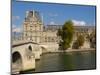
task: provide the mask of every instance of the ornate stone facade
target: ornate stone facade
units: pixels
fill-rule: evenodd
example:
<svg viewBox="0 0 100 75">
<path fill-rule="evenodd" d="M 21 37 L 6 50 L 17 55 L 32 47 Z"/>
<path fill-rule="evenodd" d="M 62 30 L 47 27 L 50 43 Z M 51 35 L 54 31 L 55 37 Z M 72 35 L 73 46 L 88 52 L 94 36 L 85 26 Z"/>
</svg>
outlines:
<svg viewBox="0 0 100 75">
<path fill-rule="evenodd" d="M 23 35 L 24 39 L 29 40 L 31 40 L 35 42 L 40 43 L 41 42 L 41 38 L 43 30 L 43 26 L 42 22 L 40 18 L 41 18 L 39 14 L 39 12 L 35 11 L 28 11 L 27 10 L 26 15 L 23 27 Z"/>
<path fill-rule="evenodd" d="M 25 20 L 23 26 L 23 35 L 24 39 L 34 41 L 32 42 L 41 43 L 56 43 L 56 45 L 59 41 L 60 40 L 58 36 L 57 35 L 57 30 L 62 28 L 62 25 L 43 25 L 43 23 L 41 19 L 41 17 L 39 13 L 40 12 L 34 11 L 27 11 L 26 14 Z M 75 30 L 73 41 L 77 39 L 77 35 L 80 34 L 84 35 L 86 38 L 88 34 L 89 36 L 94 30 L 95 32 L 95 26 L 74 26 Z M 86 39 L 85 39 L 86 41 L 88 40 Z"/>
</svg>

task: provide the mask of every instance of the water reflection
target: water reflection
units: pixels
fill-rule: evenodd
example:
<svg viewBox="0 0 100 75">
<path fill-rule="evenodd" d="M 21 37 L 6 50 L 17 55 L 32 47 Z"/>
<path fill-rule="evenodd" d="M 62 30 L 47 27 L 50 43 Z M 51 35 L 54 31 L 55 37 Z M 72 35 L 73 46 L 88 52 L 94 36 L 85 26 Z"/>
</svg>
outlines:
<svg viewBox="0 0 100 75">
<path fill-rule="evenodd" d="M 59 60 L 61 61 L 59 61 L 62 66 L 61 66 L 63 71 L 66 70 L 73 70 L 75 66 L 74 62 L 74 58 L 72 54 L 73 53 L 62 53 L 60 54 L 59 55 Z"/>
</svg>

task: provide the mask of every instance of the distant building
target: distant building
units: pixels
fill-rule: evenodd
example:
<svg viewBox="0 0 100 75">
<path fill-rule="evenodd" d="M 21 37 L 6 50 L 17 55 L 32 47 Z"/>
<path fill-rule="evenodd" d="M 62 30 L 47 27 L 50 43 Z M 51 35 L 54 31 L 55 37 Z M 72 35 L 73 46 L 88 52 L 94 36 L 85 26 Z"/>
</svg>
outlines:
<svg viewBox="0 0 100 75">
<path fill-rule="evenodd" d="M 43 25 L 41 19 L 40 20 L 41 16 L 40 17 L 39 12 L 35 11 L 28 11 L 27 10 L 26 15 L 23 26 L 23 35 L 24 39 L 29 40 L 31 40 L 35 42 L 40 43 L 41 42 L 41 38 L 43 30 Z"/>
<path fill-rule="evenodd" d="M 57 35 L 58 28 L 59 29 L 63 28 L 62 27 L 62 25 L 43 25 L 43 22 L 41 21 L 43 21 L 38 11 L 28 11 L 27 10 L 26 15 L 23 25 L 23 39 L 28 40 L 35 41 L 33 42 L 40 43 L 58 43 L 60 39 L 59 38 Z M 95 26 L 74 26 L 75 30 L 73 41 L 77 39 L 78 34 L 81 34 L 85 36 L 86 39 L 87 36 L 85 35 L 90 35 L 94 30 L 95 32 Z M 87 42 L 87 39 L 86 40 Z"/>
</svg>

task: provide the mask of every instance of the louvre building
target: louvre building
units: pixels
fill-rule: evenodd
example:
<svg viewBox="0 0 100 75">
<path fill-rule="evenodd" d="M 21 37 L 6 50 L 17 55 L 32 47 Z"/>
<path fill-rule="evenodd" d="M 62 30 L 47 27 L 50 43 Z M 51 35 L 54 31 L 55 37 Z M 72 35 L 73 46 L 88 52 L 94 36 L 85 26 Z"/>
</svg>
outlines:
<svg viewBox="0 0 100 75">
<path fill-rule="evenodd" d="M 55 44 L 59 43 L 60 38 L 57 36 L 57 32 L 59 28 L 60 30 L 62 27 L 62 25 L 43 25 L 43 20 L 38 11 L 27 11 L 26 14 L 25 19 L 23 25 L 23 29 L 22 36 L 19 38 L 25 40 L 30 40 L 37 43 L 51 43 Z M 90 34 L 94 31 L 95 31 L 95 26 L 80 26 L 76 25 L 78 26 L 74 26 L 75 31 L 73 39 L 73 41 L 76 40 L 77 37 L 76 37 L 79 33 L 83 35 Z M 87 47 L 88 46 L 88 42 L 86 38 L 85 40 L 86 42 L 85 46 Z"/>
</svg>

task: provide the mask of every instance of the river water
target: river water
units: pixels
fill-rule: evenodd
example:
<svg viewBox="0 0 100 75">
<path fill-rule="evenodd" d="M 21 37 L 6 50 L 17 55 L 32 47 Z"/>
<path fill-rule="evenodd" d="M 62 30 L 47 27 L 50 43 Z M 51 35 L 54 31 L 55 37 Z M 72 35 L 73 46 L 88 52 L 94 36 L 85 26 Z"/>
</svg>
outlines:
<svg viewBox="0 0 100 75">
<path fill-rule="evenodd" d="M 78 70 L 82 70 L 95 69 L 96 67 L 96 52 L 94 51 L 87 51 L 85 52 L 76 52 L 62 53 L 50 53 L 44 54 L 42 55 L 40 60 L 36 61 L 36 67 L 35 71 L 31 70 L 32 71 L 23 72 L 26 73 L 33 73 L 46 72 L 50 72 L 65 71 L 69 71 Z"/>
</svg>

